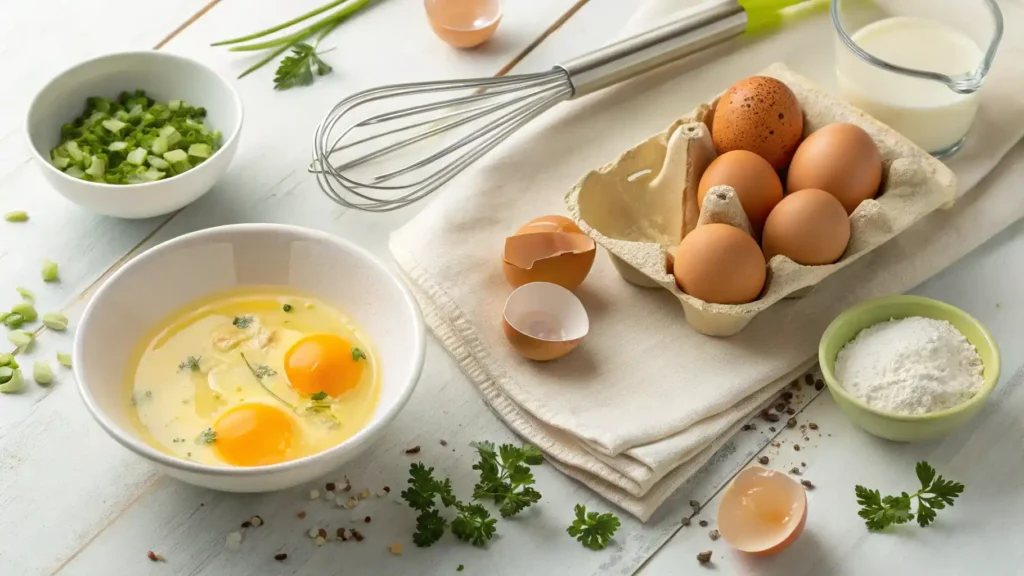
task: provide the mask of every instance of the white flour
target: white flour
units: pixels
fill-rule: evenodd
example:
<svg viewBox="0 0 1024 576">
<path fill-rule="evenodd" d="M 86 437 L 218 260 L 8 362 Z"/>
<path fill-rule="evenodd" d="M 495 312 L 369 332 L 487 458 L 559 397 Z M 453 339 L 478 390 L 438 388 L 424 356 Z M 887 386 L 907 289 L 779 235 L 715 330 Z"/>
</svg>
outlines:
<svg viewBox="0 0 1024 576">
<path fill-rule="evenodd" d="M 900 414 L 920 414 L 947 409 L 962 403 L 974 396 L 982 386 L 983 363 L 974 346 L 949 322 L 921 317 L 911 317 L 883 322 L 864 329 L 840 350 L 835 365 L 835 374 L 844 389 L 873 408 Z"/>
</svg>

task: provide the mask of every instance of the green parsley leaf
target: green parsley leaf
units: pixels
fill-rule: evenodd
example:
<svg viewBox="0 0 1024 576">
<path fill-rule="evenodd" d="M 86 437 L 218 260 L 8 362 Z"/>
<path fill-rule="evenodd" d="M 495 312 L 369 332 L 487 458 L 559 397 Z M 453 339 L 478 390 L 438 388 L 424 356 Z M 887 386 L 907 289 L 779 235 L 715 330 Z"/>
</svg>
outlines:
<svg viewBox="0 0 1024 576">
<path fill-rule="evenodd" d="M 620 520 L 611 513 L 588 512 L 585 506 L 578 504 L 574 507 L 576 518 L 567 529 L 568 534 L 574 537 L 584 546 L 593 550 L 600 550 L 604 549 L 620 525 Z"/>
<path fill-rule="evenodd" d="M 354 346 L 352 350 L 352 355 L 353 361 L 366 360 L 366 356 L 364 352 L 360 349 Z"/>
<path fill-rule="evenodd" d="M 183 362 L 179 363 L 178 368 L 178 372 L 182 372 L 187 370 L 194 372 L 199 370 L 199 367 L 202 356 L 188 356 Z"/>
<path fill-rule="evenodd" d="M 232 324 L 236 327 L 240 329 L 245 329 L 249 327 L 253 320 L 253 316 L 249 315 L 234 317 Z"/>
<path fill-rule="evenodd" d="M 472 468 L 479 472 L 479 481 L 474 488 L 473 497 L 478 500 L 491 499 L 499 508 L 499 513 L 505 518 L 512 517 L 540 500 L 541 494 L 531 487 L 536 482 L 529 465 L 540 464 L 543 460 L 538 448 L 528 445 L 519 448 L 511 444 L 504 444 L 496 449 L 491 442 L 479 442 L 474 444 L 480 459 Z"/>
<path fill-rule="evenodd" d="M 484 546 L 496 533 L 496 519 L 491 518 L 490 514 L 481 504 L 462 505 L 458 505 L 459 513 L 451 524 L 453 534 L 461 540 L 469 542 L 475 546 Z"/>
<path fill-rule="evenodd" d="M 904 493 L 882 497 L 878 490 L 871 490 L 859 485 L 854 488 L 857 502 L 861 507 L 857 514 L 864 519 L 868 530 L 881 530 L 891 525 L 900 525 L 916 519 L 920 527 L 926 527 L 935 521 L 937 515 L 936 510 L 941 510 L 948 506 L 953 506 L 955 499 L 961 495 L 964 489 L 964 484 L 947 480 L 937 473 L 933 467 L 926 462 L 917 462 L 915 470 L 922 488 L 913 494 Z M 912 510 L 913 499 L 917 500 L 916 515 Z"/>
<path fill-rule="evenodd" d="M 447 520 L 441 516 L 437 510 L 432 509 L 423 512 L 417 516 L 416 523 L 416 530 L 413 536 L 414 543 L 419 547 L 429 547 L 441 539 L 447 527 Z"/>
<path fill-rule="evenodd" d="M 211 428 L 207 428 L 200 433 L 197 439 L 197 443 L 202 444 L 210 444 L 215 442 L 217 438 L 217 433 Z"/>
<path fill-rule="evenodd" d="M 332 68 L 318 56 L 314 47 L 306 43 L 301 42 L 292 46 L 292 54 L 282 60 L 276 72 L 274 79 L 275 89 L 282 90 L 298 86 L 304 86 L 312 84 L 314 80 L 314 70 L 317 75 L 322 76 L 332 72 Z"/>
<path fill-rule="evenodd" d="M 322 401 L 326 399 L 328 395 L 325 391 L 321 391 L 316 393 L 315 393 L 310 396 L 310 399 L 314 401 Z"/>
</svg>

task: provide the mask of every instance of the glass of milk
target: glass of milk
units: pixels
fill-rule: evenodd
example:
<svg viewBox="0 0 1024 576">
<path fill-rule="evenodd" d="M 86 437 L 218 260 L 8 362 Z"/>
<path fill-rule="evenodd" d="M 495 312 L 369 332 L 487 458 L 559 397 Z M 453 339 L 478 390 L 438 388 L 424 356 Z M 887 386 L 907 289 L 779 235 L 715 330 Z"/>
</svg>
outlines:
<svg viewBox="0 0 1024 576">
<path fill-rule="evenodd" d="M 1003 17 L 995 0 L 831 0 L 831 16 L 838 35 L 835 61 L 839 94 L 854 105 L 888 125 L 937 157 L 951 156 L 963 145 L 978 108 L 978 93 L 990 68 L 1003 33 Z"/>
</svg>

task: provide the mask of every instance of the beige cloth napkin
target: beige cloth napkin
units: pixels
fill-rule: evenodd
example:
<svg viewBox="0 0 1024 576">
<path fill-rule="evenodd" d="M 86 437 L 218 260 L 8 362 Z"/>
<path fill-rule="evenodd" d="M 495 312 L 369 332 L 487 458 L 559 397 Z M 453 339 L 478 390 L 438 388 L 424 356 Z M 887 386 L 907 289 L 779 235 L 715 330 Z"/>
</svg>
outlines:
<svg viewBox="0 0 1024 576">
<path fill-rule="evenodd" d="M 458 178 L 411 222 L 392 235 L 390 249 L 416 291 L 429 326 L 499 416 L 517 433 L 542 448 L 559 468 L 644 521 L 692 474 L 705 464 L 747 418 L 791 380 L 813 366 L 817 342 L 824 328 L 840 310 L 869 297 L 905 291 L 948 265 L 1024 214 L 1024 205 L 1005 183 L 993 181 L 948 211 L 936 214 L 821 284 L 809 297 L 777 303 L 735 337 L 718 339 L 701 336 L 688 327 L 677 301 L 665 291 L 640 289 L 624 282 L 601 254 L 587 280 L 577 293 L 591 316 L 591 333 L 579 349 L 556 363 L 534 363 L 518 357 L 505 342 L 500 326 L 501 308 L 510 291 L 499 266 L 504 237 L 537 214 L 564 213 L 563 194 L 585 173 L 659 130 L 730 84 L 779 60 L 826 87 L 832 87 L 833 31 L 826 15 L 816 15 L 770 37 L 733 44 L 553 110 L 489 154 Z M 950 163 L 960 178 L 961 193 L 975 186 L 1024 134 L 1024 67 L 1024 2 L 1003 0 L 1007 36 L 982 97 L 981 111 L 968 146 Z M 692 0 L 648 0 L 628 28 L 638 31 L 664 21 L 670 13 L 696 3 Z"/>
</svg>

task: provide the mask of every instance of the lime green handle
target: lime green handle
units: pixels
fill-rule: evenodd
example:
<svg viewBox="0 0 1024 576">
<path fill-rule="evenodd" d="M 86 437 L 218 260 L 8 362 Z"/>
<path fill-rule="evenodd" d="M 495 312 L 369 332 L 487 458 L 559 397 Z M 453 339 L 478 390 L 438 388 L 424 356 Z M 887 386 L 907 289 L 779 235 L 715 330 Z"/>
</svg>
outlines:
<svg viewBox="0 0 1024 576">
<path fill-rule="evenodd" d="M 783 11 L 793 7 L 800 6 L 799 11 L 794 11 L 793 15 L 802 15 L 828 6 L 828 0 L 737 0 L 747 14 L 748 22 L 746 30 L 747 34 L 754 34 L 766 31 L 771 31 L 781 26 L 790 13 L 784 14 Z"/>
</svg>

